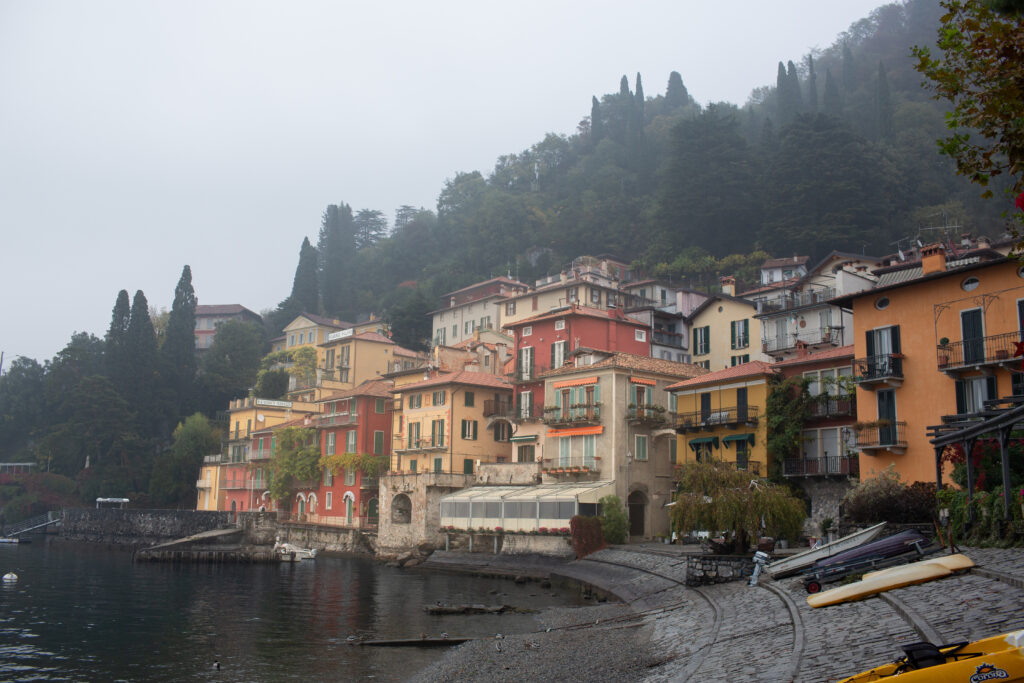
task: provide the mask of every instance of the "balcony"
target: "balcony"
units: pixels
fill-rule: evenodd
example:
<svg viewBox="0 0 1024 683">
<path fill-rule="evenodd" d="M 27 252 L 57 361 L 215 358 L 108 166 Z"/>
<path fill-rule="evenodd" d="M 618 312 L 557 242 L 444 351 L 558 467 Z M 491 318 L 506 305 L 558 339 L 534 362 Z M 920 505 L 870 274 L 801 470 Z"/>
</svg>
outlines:
<svg viewBox="0 0 1024 683">
<path fill-rule="evenodd" d="M 516 367 L 515 371 L 505 376 L 512 382 L 533 382 L 537 381 L 538 376 L 545 372 L 549 371 L 551 368 L 547 366 L 532 366 L 528 368 Z"/>
<path fill-rule="evenodd" d="M 360 479 L 359 485 L 360 489 L 371 489 L 376 490 L 379 485 L 379 477 L 370 477 L 363 475 Z"/>
<path fill-rule="evenodd" d="M 744 461 L 722 461 L 715 459 L 714 463 L 731 467 L 739 471 L 745 471 L 755 476 L 761 476 L 761 462 L 748 460 Z M 682 465 L 678 464 L 673 467 L 675 471 L 673 477 L 674 481 L 678 482 Z M 712 462 L 706 461 L 698 460 L 698 462 Z"/>
<path fill-rule="evenodd" d="M 757 300 L 758 314 L 762 314 L 783 311 L 787 311 L 807 306 L 823 303 L 835 297 L 836 293 L 833 287 L 824 287 L 802 292 L 791 292 L 777 298 Z"/>
<path fill-rule="evenodd" d="M 894 421 L 881 420 L 873 423 L 854 425 L 855 441 L 854 447 L 857 451 L 872 454 L 878 451 L 889 451 L 895 454 L 902 454 L 907 449 L 906 426 L 906 421 Z"/>
<path fill-rule="evenodd" d="M 564 410 L 559 407 L 546 407 L 541 421 L 545 424 L 554 427 L 592 426 L 600 424 L 601 418 L 601 402 L 586 404 L 575 404 Z"/>
<path fill-rule="evenodd" d="M 809 419 L 830 419 L 856 416 L 856 399 L 852 396 L 836 396 L 823 394 L 814 398 L 809 407 Z"/>
<path fill-rule="evenodd" d="M 543 413 L 540 403 L 514 403 L 510 400 L 498 400 L 490 399 L 484 401 L 484 408 L 483 413 L 485 418 L 500 418 L 512 421 L 530 421 L 540 419 Z"/>
<path fill-rule="evenodd" d="M 209 481 L 205 479 L 199 479 L 196 483 L 196 489 L 210 489 L 211 485 Z"/>
<path fill-rule="evenodd" d="M 273 456 L 270 448 L 259 450 L 252 450 L 247 455 L 247 461 L 265 460 L 270 460 Z"/>
<path fill-rule="evenodd" d="M 654 330 L 652 334 L 652 340 L 654 344 L 666 346 L 670 346 L 674 348 L 684 349 L 686 345 L 683 334 L 657 330 Z"/>
<path fill-rule="evenodd" d="M 826 346 L 839 346 L 842 342 L 842 327 L 836 326 L 831 326 L 824 329 L 820 328 L 796 333 L 788 333 L 781 337 L 767 338 L 762 341 L 762 349 L 764 353 L 777 353 L 795 348 L 801 343 L 809 347 Z"/>
<path fill-rule="evenodd" d="M 861 386 L 869 388 L 881 385 L 896 387 L 901 386 L 903 381 L 902 361 L 903 354 L 883 354 L 854 360 L 854 380 Z"/>
<path fill-rule="evenodd" d="M 783 475 L 787 477 L 847 476 L 859 476 L 859 457 L 854 455 L 846 456 L 830 456 L 819 458 L 810 458 L 788 459 L 783 462 Z"/>
<path fill-rule="evenodd" d="M 733 428 L 743 425 L 755 426 L 758 422 L 759 416 L 759 406 L 746 406 L 744 407 L 729 407 L 706 411 L 700 411 L 685 413 L 679 413 L 676 420 L 676 428 L 679 433 L 696 432 L 702 430 L 712 430 L 718 428 Z"/>
<path fill-rule="evenodd" d="M 251 480 L 237 479 L 228 479 L 223 482 L 220 488 L 224 490 L 242 490 L 250 488 Z"/>
<path fill-rule="evenodd" d="M 541 471 L 546 474 L 554 475 L 561 474 L 585 474 L 596 473 L 598 470 L 598 462 L 601 457 L 591 457 L 576 456 L 568 458 L 545 458 L 542 462 L 542 466 Z"/>
<path fill-rule="evenodd" d="M 651 404 L 644 404 L 639 406 L 632 406 L 627 408 L 627 419 L 631 425 L 653 428 L 665 426 L 668 422 L 668 417 L 664 407 Z"/>
<path fill-rule="evenodd" d="M 1015 356 L 1016 344 L 1022 340 L 1022 332 L 1011 332 L 981 338 L 949 343 L 937 346 L 937 359 L 938 369 L 950 375 L 958 375 L 959 371 L 976 369 L 985 366 L 1000 365 L 1007 367 L 1012 364 L 1020 365 L 1021 359 Z"/>
<path fill-rule="evenodd" d="M 436 451 L 443 451 L 448 447 L 445 443 L 436 441 L 430 438 L 423 438 L 415 440 L 410 446 L 409 441 L 403 441 L 400 436 L 395 436 L 395 442 L 400 444 L 402 447 L 392 449 L 395 454 L 414 453 Z"/>
<path fill-rule="evenodd" d="M 343 413 L 322 415 L 317 418 L 317 426 L 322 427 L 354 425 L 358 423 L 358 414 L 354 412 L 350 413 Z"/>
<path fill-rule="evenodd" d="M 511 400 L 499 400 L 489 399 L 484 401 L 483 408 L 483 417 L 502 417 L 511 418 L 515 410 L 515 406 Z"/>
</svg>

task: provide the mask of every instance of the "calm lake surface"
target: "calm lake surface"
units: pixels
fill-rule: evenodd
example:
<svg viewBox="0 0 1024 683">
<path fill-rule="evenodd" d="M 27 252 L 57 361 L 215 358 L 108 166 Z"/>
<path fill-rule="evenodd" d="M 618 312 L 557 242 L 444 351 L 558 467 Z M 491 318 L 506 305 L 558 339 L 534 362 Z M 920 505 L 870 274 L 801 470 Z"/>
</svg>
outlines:
<svg viewBox="0 0 1024 683">
<path fill-rule="evenodd" d="M 428 616 L 422 606 L 441 602 L 503 604 L 536 608 L 582 604 L 573 594 L 554 595 L 534 583 L 518 585 L 506 580 L 390 568 L 361 557 L 324 557 L 296 564 L 210 566 L 206 565 L 132 564 L 131 553 L 50 539 L 25 545 L 0 545 L 0 575 L 12 570 L 21 577 L 16 584 L 0 584 L 0 680 L 30 681 L 275 680 L 403 680 L 442 655 L 446 648 L 366 648 L 352 646 L 347 639 L 418 637 L 424 633 L 478 636 L 538 630 L 534 615 Z M 213 662 L 220 661 L 221 670 L 213 671 Z"/>
</svg>

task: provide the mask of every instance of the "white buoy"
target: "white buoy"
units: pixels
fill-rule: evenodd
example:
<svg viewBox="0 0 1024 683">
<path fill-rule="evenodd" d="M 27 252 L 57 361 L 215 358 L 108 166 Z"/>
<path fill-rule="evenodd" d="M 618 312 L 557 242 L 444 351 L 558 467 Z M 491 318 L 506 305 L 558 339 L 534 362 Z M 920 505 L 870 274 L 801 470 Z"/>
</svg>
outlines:
<svg viewBox="0 0 1024 683">
<path fill-rule="evenodd" d="M 18 575 L 12 572 L 9 572 L 2 576 L 2 579 L 4 582 L 9 583 L 18 582 Z"/>
</svg>

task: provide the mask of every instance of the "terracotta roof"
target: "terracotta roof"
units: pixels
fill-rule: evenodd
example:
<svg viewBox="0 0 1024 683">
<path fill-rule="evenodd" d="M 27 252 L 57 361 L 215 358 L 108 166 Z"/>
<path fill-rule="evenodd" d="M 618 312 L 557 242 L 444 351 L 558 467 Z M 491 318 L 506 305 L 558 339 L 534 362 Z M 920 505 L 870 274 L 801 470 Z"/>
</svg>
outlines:
<svg viewBox="0 0 1024 683">
<path fill-rule="evenodd" d="M 393 389 L 391 393 L 401 393 L 430 387 L 457 384 L 488 387 L 511 390 L 513 386 L 503 378 L 483 372 L 460 371 L 451 373 L 444 373 L 423 381 L 405 385 L 397 389 Z"/>
<path fill-rule="evenodd" d="M 609 354 L 609 356 L 590 365 L 580 366 L 567 366 L 539 374 L 538 379 L 577 373 L 588 373 L 598 369 L 616 368 L 648 372 L 678 377 L 695 377 L 708 373 L 706 369 L 690 363 L 683 363 L 620 352 L 614 352 L 592 351 L 599 354 Z"/>
<path fill-rule="evenodd" d="M 773 374 L 771 365 L 762 361 L 753 361 L 738 365 L 714 372 L 710 372 L 702 376 L 680 382 L 669 386 L 666 390 L 683 389 L 716 384 L 729 380 L 760 375 L 768 375 Z"/>
<path fill-rule="evenodd" d="M 386 336 L 377 332 L 364 332 L 359 334 L 353 335 L 352 339 L 357 339 L 391 344 L 395 344 L 395 342 Z"/>
<path fill-rule="evenodd" d="M 795 256 L 791 257 L 777 258 L 767 260 L 762 264 L 761 269 L 783 267 L 787 265 L 794 266 L 806 264 L 809 260 L 810 256 Z"/>
<path fill-rule="evenodd" d="M 742 292 L 740 296 L 744 297 L 748 295 L 776 290 L 790 287 L 797 284 L 805 278 L 797 277 L 791 278 L 769 284 Z"/>
<path fill-rule="evenodd" d="M 324 316 L 303 312 L 298 317 L 304 317 L 318 325 L 340 329 L 345 329 L 353 327 L 354 324 L 336 319 L 328 318 Z"/>
<path fill-rule="evenodd" d="M 393 355 L 397 355 L 416 358 L 423 358 L 424 354 L 407 348 L 395 345 L 396 347 L 393 351 Z"/>
<path fill-rule="evenodd" d="M 692 321 L 697 315 L 717 301 L 722 300 L 732 301 L 746 305 L 756 309 L 757 305 L 752 301 L 747 299 L 719 293 L 711 295 L 706 300 L 702 302 L 691 312 L 689 316 L 683 316 Z"/>
<path fill-rule="evenodd" d="M 988 253 L 984 253 L 973 253 L 964 257 L 947 261 L 947 269 L 923 275 L 919 264 L 895 268 L 875 269 L 876 274 L 883 274 L 875 288 L 835 297 L 830 303 L 847 308 L 851 307 L 854 300 L 860 297 L 879 294 L 891 290 L 924 282 L 1004 263 L 1013 259 L 994 252 Z M 998 255 L 993 258 L 991 254 Z"/>
<path fill-rule="evenodd" d="M 443 295 L 444 297 L 448 297 L 473 289 L 495 283 L 501 283 L 508 284 L 515 287 L 521 287 L 525 289 L 529 289 L 528 285 L 519 281 L 510 278 L 505 276 L 500 276 L 494 278 L 470 285 Z"/>
<path fill-rule="evenodd" d="M 328 402 L 340 399 L 358 396 L 370 396 L 384 398 L 391 398 L 391 390 L 394 385 L 391 380 L 367 380 L 352 389 L 336 392 L 330 394 L 321 399 L 318 403 Z"/>
<path fill-rule="evenodd" d="M 647 324 L 624 315 L 620 316 L 616 314 L 617 309 L 606 310 L 594 308 L 587 306 L 575 306 L 541 314 L 515 322 L 506 324 L 502 328 L 509 328 L 527 325 L 546 320 L 562 318 L 573 315 L 582 316 L 628 323 L 640 327 L 647 327 Z"/>
<path fill-rule="evenodd" d="M 805 364 L 815 363 L 833 359 L 848 358 L 853 358 L 854 354 L 854 345 L 846 345 L 848 346 L 835 347 L 803 356 L 773 363 L 771 367 L 786 367 Z"/>
<path fill-rule="evenodd" d="M 195 312 L 195 316 L 203 316 L 226 315 L 239 314 L 246 312 L 254 316 L 259 317 L 256 313 L 239 304 L 226 304 L 222 305 L 196 305 Z"/>
</svg>

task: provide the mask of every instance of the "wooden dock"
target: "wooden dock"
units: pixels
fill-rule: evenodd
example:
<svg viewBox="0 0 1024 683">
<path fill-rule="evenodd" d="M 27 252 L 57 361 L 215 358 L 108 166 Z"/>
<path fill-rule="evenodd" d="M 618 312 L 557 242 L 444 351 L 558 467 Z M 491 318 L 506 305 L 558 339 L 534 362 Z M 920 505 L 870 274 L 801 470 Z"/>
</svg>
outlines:
<svg viewBox="0 0 1024 683">
<path fill-rule="evenodd" d="M 360 641 L 356 644 L 362 646 L 391 647 L 437 647 L 458 645 L 475 639 L 466 637 L 427 637 L 425 638 L 387 639 Z"/>
</svg>

